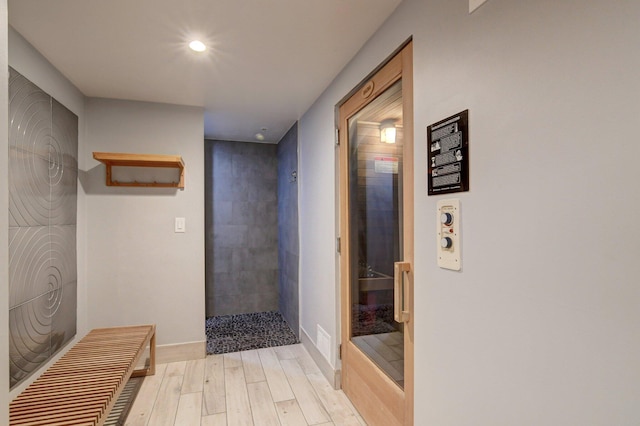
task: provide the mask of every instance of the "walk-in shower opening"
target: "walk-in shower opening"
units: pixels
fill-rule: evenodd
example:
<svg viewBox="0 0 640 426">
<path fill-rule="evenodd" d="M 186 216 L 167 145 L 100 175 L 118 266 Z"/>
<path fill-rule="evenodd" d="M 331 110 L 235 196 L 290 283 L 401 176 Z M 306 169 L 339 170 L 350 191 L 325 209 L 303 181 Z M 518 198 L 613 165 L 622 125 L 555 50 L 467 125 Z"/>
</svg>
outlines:
<svg viewBox="0 0 640 426">
<path fill-rule="evenodd" d="M 205 140 L 205 167 L 206 265 L 205 276 L 207 352 L 212 354 L 298 343 L 298 263 L 297 124 L 276 144 Z"/>
<path fill-rule="evenodd" d="M 207 349 L 207 354 L 218 354 L 236 352 L 255 349 L 288 345 L 299 343 L 298 339 L 289 325 L 278 311 L 229 315 L 208 317 L 206 321 Z"/>
</svg>

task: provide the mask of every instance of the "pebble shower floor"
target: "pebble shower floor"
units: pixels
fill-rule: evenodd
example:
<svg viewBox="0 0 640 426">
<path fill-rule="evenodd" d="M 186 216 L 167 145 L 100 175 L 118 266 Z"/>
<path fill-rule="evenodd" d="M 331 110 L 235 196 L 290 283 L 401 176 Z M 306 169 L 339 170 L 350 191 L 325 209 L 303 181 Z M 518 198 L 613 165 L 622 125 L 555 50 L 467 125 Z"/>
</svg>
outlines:
<svg viewBox="0 0 640 426">
<path fill-rule="evenodd" d="M 219 354 L 271 347 L 296 344 L 300 342 L 295 334 L 278 311 L 242 314 L 208 317 L 206 320 L 207 354 Z"/>
</svg>

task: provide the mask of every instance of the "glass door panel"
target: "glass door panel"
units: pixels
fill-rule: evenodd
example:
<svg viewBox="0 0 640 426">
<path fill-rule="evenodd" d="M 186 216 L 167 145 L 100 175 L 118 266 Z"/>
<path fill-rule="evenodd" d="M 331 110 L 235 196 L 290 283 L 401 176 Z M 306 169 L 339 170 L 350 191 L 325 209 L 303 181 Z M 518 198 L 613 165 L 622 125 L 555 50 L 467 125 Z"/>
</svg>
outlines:
<svg viewBox="0 0 640 426">
<path fill-rule="evenodd" d="M 349 176 L 350 282 L 351 302 L 351 341 L 400 387 L 404 388 L 404 326 L 394 320 L 394 262 L 403 260 L 403 184 L 402 180 L 403 158 L 403 135 L 402 82 L 400 79 L 348 120 Z"/>
</svg>

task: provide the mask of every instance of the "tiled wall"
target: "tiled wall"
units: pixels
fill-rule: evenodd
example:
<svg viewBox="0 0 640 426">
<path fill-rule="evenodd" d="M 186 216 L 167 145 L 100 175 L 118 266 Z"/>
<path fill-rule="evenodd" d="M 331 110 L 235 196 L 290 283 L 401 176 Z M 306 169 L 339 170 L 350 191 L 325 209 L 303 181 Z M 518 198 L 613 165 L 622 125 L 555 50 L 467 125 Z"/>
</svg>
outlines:
<svg viewBox="0 0 640 426">
<path fill-rule="evenodd" d="M 218 141 L 206 141 L 208 161 L 213 173 L 204 172 L 213 179 L 209 183 L 214 197 L 205 196 L 208 220 L 207 226 L 206 315 L 211 316 L 278 310 L 278 232 L 277 179 L 277 145 Z"/>
<path fill-rule="evenodd" d="M 278 251 L 279 277 L 279 310 L 294 331 L 298 336 L 299 330 L 298 269 L 299 259 L 298 217 L 298 187 L 297 182 L 298 160 L 297 156 L 298 142 L 297 123 L 287 133 L 279 143 L 277 151 L 278 161 Z"/>
<path fill-rule="evenodd" d="M 9 273 L 10 384 L 12 388 L 35 371 L 76 334 L 77 281 L 76 240 L 78 117 L 13 69 L 10 69 L 9 92 Z"/>
</svg>

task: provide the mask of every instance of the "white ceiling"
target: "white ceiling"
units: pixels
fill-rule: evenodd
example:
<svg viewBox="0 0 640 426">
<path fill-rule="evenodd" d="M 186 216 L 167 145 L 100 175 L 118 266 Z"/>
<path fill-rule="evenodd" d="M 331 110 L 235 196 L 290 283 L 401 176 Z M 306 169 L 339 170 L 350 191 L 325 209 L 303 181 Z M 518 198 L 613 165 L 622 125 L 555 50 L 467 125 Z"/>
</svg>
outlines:
<svg viewBox="0 0 640 426">
<path fill-rule="evenodd" d="M 365 42 L 394 10 L 401 0 L 54 0 L 9 0 L 9 23 L 87 96 L 135 100 L 205 107 L 205 138 L 253 142 L 255 134 L 265 128 L 266 141 L 277 142 L 322 92 Z M 210 48 L 203 54 L 196 54 L 187 48 L 187 42 L 194 38 L 202 39 Z"/>
</svg>

